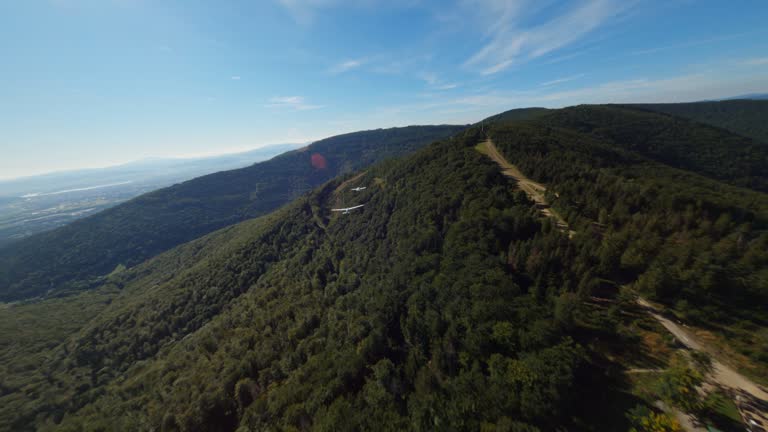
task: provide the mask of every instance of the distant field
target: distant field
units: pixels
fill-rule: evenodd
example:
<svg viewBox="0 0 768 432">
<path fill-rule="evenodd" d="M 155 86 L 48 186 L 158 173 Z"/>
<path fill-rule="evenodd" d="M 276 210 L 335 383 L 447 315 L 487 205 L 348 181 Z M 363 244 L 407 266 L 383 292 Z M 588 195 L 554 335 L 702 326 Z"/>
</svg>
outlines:
<svg viewBox="0 0 768 432">
<path fill-rule="evenodd" d="M 75 220 L 91 215 L 161 186 L 160 184 L 136 184 L 128 183 L 115 186 L 50 194 L 44 194 L 7 198 L 0 202 L 0 248 L 15 241 L 39 232 L 50 230 L 69 223 Z"/>
<path fill-rule="evenodd" d="M 196 159 L 164 159 L 140 161 L 109 168 L 56 173 L 5 181 L 0 181 L 0 248 L 20 239 L 65 225 L 76 220 L 96 213 L 148 192 L 207 174 L 246 166 L 296 148 L 297 144 L 281 144 L 266 147 L 243 153 Z"/>
</svg>

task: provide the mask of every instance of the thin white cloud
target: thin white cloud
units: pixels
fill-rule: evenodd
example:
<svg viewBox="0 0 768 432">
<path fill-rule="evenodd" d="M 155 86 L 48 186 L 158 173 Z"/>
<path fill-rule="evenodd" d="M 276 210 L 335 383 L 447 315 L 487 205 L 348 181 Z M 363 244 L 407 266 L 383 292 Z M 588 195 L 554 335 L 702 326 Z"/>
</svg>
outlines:
<svg viewBox="0 0 768 432">
<path fill-rule="evenodd" d="M 425 73 L 421 73 L 419 76 L 422 80 L 426 82 L 428 85 L 433 86 L 437 84 L 439 80 L 439 78 L 436 73 L 427 72 Z"/>
<path fill-rule="evenodd" d="M 323 105 L 316 105 L 308 104 L 302 96 L 285 96 L 281 97 L 274 97 L 270 99 L 268 104 L 264 107 L 271 108 L 286 109 L 299 111 L 312 110 L 323 108 Z"/>
<path fill-rule="evenodd" d="M 540 84 L 539 85 L 543 87 L 547 87 L 552 86 L 563 83 L 576 80 L 585 76 L 585 74 L 577 74 L 579 75 L 575 75 L 544 82 Z"/>
<path fill-rule="evenodd" d="M 388 75 L 398 75 L 404 73 L 406 66 L 403 61 L 391 61 L 384 63 L 371 66 L 371 71 L 376 73 Z"/>
<path fill-rule="evenodd" d="M 306 23 L 312 20 L 314 9 L 324 3 L 320 1 L 292 0 L 277 0 L 293 17 L 298 22 Z"/>
<path fill-rule="evenodd" d="M 428 72 L 423 72 L 418 74 L 418 78 L 425 82 L 431 89 L 443 91 L 458 88 L 460 84 L 453 82 L 447 82 L 439 77 L 436 73 Z"/>
<path fill-rule="evenodd" d="M 423 68 L 425 64 L 429 63 L 434 57 L 434 53 L 423 53 L 415 55 L 410 52 L 403 52 L 399 53 L 381 54 L 373 57 L 367 57 L 371 72 L 389 75 L 401 75 L 419 68 Z M 420 79 L 424 79 L 423 72 L 417 75 Z"/>
<path fill-rule="evenodd" d="M 311 23 L 315 17 L 317 11 L 337 7 L 342 7 L 346 8 L 353 7 L 359 8 L 392 7 L 409 7 L 418 4 L 419 0 L 277 0 L 291 15 L 298 23 L 305 24 Z"/>
<path fill-rule="evenodd" d="M 749 35 L 750 33 L 737 33 L 739 34 L 734 34 L 719 36 L 715 37 L 689 41 L 681 43 L 657 47 L 634 51 L 629 54 L 633 55 L 647 55 L 669 50 L 674 50 L 696 46 L 705 45 L 713 43 L 735 39 Z"/>
<path fill-rule="evenodd" d="M 347 60 L 333 66 L 329 71 L 330 73 L 335 75 L 344 73 L 357 68 L 361 67 L 366 61 L 365 59 L 353 59 L 351 60 Z"/>
<path fill-rule="evenodd" d="M 630 0 L 584 0 L 564 12 L 545 22 L 528 28 L 520 22 L 526 17 L 527 6 L 535 7 L 532 0 L 507 1 L 497 0 L 473 0 L 479 3 L 484 3 L 492 10 L 497 10 L 497 16 L 488 18 L 489 35 L 491 40 L 465 62 L 465 66 L 479 68 L 482 74 L 489 75 L 503 71 L 513 65 L 534 59 L 564 47 L 584 37 L 628 9 L 634 2 Z"/>
<path fill-rule="evenodd" d="M 236 75 L 235 76 L 231 76 L 230 80 L 234 80 L 236 81 L 241 80 L 241 77 Z"/>
<path fill-rule="evenodd" d="M 431 94 L 429 98 L 416 103 L 385 107 L 377 111 L 378 115 L 412 122 L 443 122 L 448 121 L 473 122 L 498 112 L 514 108 L 536 106 L 555 108 L 587 103 L 628 103 L 679 102 L 718 99 L 745 94 L 765 92 L 768 87 L 768 75 L 762 74 L 751 65 L 724 65 L 720 68 L 699 73 L 652 78 L 639 77 L 632 79 L 610 81 L 598 84 L 557 91 L 549 87 L 536 86 L 530 89 L 507 91 L 490 90 L 452 97 L 444 93 Z M 441 114 L 451 116 L 444 119 Z"/>
<path fill-rule="evenodd" d="M 586 50 L 581 50 L 562 55 L 550 58 L 543 63 L 545 64 L 553 64 L 562 62 L 576 58 L 582 56 L 592 49 L 584 49 Z"/>
<path fill-rule="evenodd" d="M 763 57 L 761 58 L 755 58 L 747 59 L 741 62 L 741 64 L 749 66 L 751 66 L 768 65 L 768 57 Z"/>
<path fill-rule="evenodd" d="M 754 76 L 750 77 L 744 76 L 725 81 L 717 74 L 698 73 L 655 79 L 639 79 L 607 82 L 603 84 L 566 91 L 541 94 L 535 96 L 529 100 L 548 106 L 563 106 L 578 103 L 626 103 L 657 102 L 681 102 L 722 98 L 740 94 L 762 91 L 768 87 L 768 78 Z"/>
</svg>

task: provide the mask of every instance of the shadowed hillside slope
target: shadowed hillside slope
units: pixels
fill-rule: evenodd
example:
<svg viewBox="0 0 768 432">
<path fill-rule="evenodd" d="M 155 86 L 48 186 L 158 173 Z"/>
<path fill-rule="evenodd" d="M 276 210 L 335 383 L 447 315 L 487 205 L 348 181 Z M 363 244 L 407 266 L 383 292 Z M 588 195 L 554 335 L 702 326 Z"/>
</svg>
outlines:
<svg viewBox="0 0 768 432">
<path fill-rule="evenodd" d="M 377 161 L 411 152 L 432 141 L 449 136 L 463 128 L 459 126 L 414 126 L 410 127 L 352 133 L 321 140 L 302 150 L 293 151 L 243 169 L 215 173 L 140 196 L 126 203 L 58 229 L 30 237 L 0 250 L 0 301 L 14 300 L 91 286 L 98 277 L 108 274 L 120 266 L 131 267 L 161 252 L 225 226 L 267 213 L 336 176 L 359 169 Z"/>
<path fill-rule="evenodd" d="M 394 430 L 628 430 L 628 409 L 653 403 L 632 397 L 620 371 L 643 358 L 643 318 L 631 310 L 634 301 L 617 287 L 628 286 L 670 307 L 685 320 L 724 334 L 742 357 L 744 372 L 767 381 L 768 317 L 763 307 L 768 298 L 768 195 L 707 177 L 708 157 L 670 158 L 681 148 L 691 148 L 688 139 L 712 134 L 710 127 L 619 107 L 597 106 L 558 110 L 533 119 L 480 125 L 398 160 L 392 160 L 332 180 L 272 214 L 233 225 L 166 252 L 142 264 L 106 278 L 100 286 L 70 300 L 53 299 L 6 307 L 6 316 L 57 307 L 56 317 L 85 313 L 65 329 L 39 327 L 44 342 L 0 338 L 0 428 L 15 430 L 380 430 L 384 425 Z M 546 187 L 547 199 L 576 231 L 572 238 L 560 232 L 476 145 L 489 136 L 509 162 Z M 730 134 L 703 147 L 737 165 L 727 155 L 734 138 Z M 365 204 L 347 216 L 330 212 L 331 207 Z M 648 139 L 633 142 L 632 130 Z M 656 116 L 662 127 L 648 131 Z"/>
<path fill-rule="evenodd" d="M 547 186 L 547 199 L 577 233 L 576 240 L 594 251 L 598 259 L 592 270 L 604 279 L 635 287 L 644 294 L 673 308 L 685 319 L 721 335 L 743 356 L 745 370 L 765 381 L 768 375 L 768 317 L 764 306 L 768 300 L 768 194 L 727 184 L 710 178 L 710 170 L 718 159 L 722 167 L 744 166 L 738 136 L 706 141 L 699 137 L 723 136 L 708 127 L 684 121 L 685 130 L 666 135 L 679 120 L 651 121 L 658 114 L 632 113 L 620 108 L 587 106 L 563 110 L 524 124 L 498 125 L 489 132 L 500 151 L 526 175 Z M 735 169 L 722 173 L 729 181 L 740 182 L 739 170 Z M 701 147 L 701 153 L 687 156 L 680 149 Z M 667 165 L 657 160 L 675 162 Z"/>
<path fill-rule="evenodd" d="M 522 108 L 514 109 L 498 114 L 494 115 L 483 120 L 481 123 L 502 122 L 507 122 L 528 120 L 545 114 L 552 110 L 544 108 L 532 107 L 530 108 Z"/>
<path fill-rule="evenodd" d="M 553 128 L 561 128 L 589 135 L 615 147 L 631 151 L 672 167 L 688 170 L 724 182 L 765 192 L 768 192 L 768 146 L 722 129 L 705 125 L 691 120 L 619 106 L 593 105 L 584 105 L 552 111 L 536 119 L 537 123 Z"/>
<path fill-rule="evenodd" d="M 558 290 L 565 280 L 576 280 L 565 265 L 575 251 L 566 237 L 537 220 L 532 203 L 518 193 L 492 162 L 473 149 L 479 136 L 473 134 L 434 145 L 405 160 L 381 164 L 369 170 L 357 181 L 369 187 L 359 194 L 339 187 L 344 179 L 336 180 L 269 216 L 238 224 L 166 253 L 109 281 L 123 291 L 97 316 L 52 352 L 41 369 L 17 383 L 6 383 L 0 419 L 18 429 L 49 426 L 57 429 L 184 430 L 286 429 L 353 430 L 380 428 L 430 430 L 441 423 L 469 430 L 490 424 L 532 431 L 535 424 L 547 429 L 567 421 L 577 367 L 582 361 L 582 348 L 567 336 L 572 314 L 556 312 L 555 303 L 573 303 Z M 365 203 L 363 210 L 347 215 L 331 214 L 330 208 L 343 203 Z M 525 265 L 526 250 L 548 251 Z"/>
<path fill-rule="evenodd" d="M 686 103 L 654 104 L 634 104 L 629 106 L 691 119 L 698 122 L 722 128 L 753 139 L 762 143 L 768 145 L 768 100 L 753 100 L 742 99 L 738 100 L 715 101 Z"/>
</svg>

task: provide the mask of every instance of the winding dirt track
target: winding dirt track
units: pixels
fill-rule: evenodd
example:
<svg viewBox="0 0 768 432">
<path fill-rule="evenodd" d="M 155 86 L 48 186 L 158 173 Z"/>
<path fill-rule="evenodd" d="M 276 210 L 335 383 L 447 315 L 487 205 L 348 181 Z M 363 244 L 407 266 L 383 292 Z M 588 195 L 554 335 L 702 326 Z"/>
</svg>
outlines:
<svg viewBox="0 0 768 432">
<path fill-rule="evenodd" d="M 725 387 L 737 390 L 742 390 L 761 400 L 768 401 L 768 393 L 762 390 L 758 385 L 715 358 L 713 353 L 711 352 L 682 327 L 670 320 L 660 315 L 653 305 L 639 297 L 638 304 L 644 308 L 685 346 L 692 350 L 700 351 L 708 353 L 712 359 L 713 370 L 711 375 L 713 380 L 717 383 Z"/>
<path fill-rule="evenodd" d="M 573 237 L 575 231 L 570 230 L 568 225 L 565 220 L 550 207 L 545 198 L 546 188 L 543 184 L 534 181 L 525 176 L 517 167 L 508 162 L 498 150 L 491 139 L 487 140 L 479 144 L 480 149 L 500 166 L 504 175 L 511 178 L 515 179 L 519 188 L 527 194 L 530 199 L 536 203 L 540 213 L 546 217 L 553 219 L 559 230 L 568 233 L 569 237 Z"/>
<path fill-rule="evenodd" d="M 657 308 L 642 298 L 638 298 L 638 303 L 682 343 L 689 349 L 708 353 L 712 359 L 712 371 L 710 375 L 711 380 L 733 393 L 740 412 L 752 431 L 768 431 L 768 409 L 761 408 L 768 405 L 768 393 L 755 383 L 737 372 L 717 359 L 714 353 L 709 350 L 679 325 L 661 315 Z M 541 214 L 554 220 L 561 231 L 566 232 L 572 238 L 575 232 L 570 230 L 565 220 L 550 207 L 545 198 L 546 187 L 528 178 L 516 167 L 507 161 L 498 150 L 492 140 L 488 139 L 478 145 L 478 149 L 497 163 L 505 176 L 515 179 L 519 188 L 525 192 L 531 200 L 535 202 Z M 676 414 L 681 422 L 690 431 L 705 430 L 693 424 L 689 416 L 678 412 Z M 652 372 L 653 370 L 638 370 L 632 372 L 639 373 Z"/>
<path fill-rule="evenodd" d="M 689 349 L 704 352 L 710 355 L 712 362 L 712 370 L 710 377 L 713 382 L 723 387 L 733 395 L 740 413 L 745 422 L 749 424 L 751 431 L 768 431 L 768 393 L 755 383 L 720 361 L 715 357 L 715 353 L 710 350 L 682 327 L 661 315 L 656 307 L 644 299 L 638 298 L 637 303 L 643 308 Z"/>
</svg>

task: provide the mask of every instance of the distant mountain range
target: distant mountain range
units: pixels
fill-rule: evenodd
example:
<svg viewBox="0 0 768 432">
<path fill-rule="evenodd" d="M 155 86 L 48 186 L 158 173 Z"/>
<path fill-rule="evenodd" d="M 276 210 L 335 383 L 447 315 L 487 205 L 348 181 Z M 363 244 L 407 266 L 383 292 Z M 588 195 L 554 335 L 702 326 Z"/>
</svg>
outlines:
<svg viewBox="0 0 768 432">
<path fill-rule="evenodd" d="M 168 249 L 223 227 L 270 212 L 340 174 L 348 173 L 385 159 L 404 155 L 438 139 L 446 138 L 467 126 L 413 126 L 404 128 L 381 129 L 342 135 L 318 141 L 308 146 L 244 168 L 211 174 L 148 193 L 60 228 L 18 240 L 0 249 L 0 301 L 56 293 L 86 287 L 120 266 L 131 267 Z M 121 168 L 132 174 L 132 168 Z M 66 188 L 77 187 L 69 183 Z"/>
<path fill-rule="evenodd" d="M 299 144 L 280 144 L 261 148 L 247 152 L 202 158 L 174 159 L 149 159 L 101 169 L 93 169 L 59 172 L 4 181 L 0 181 L 0 247 L 39 232 L 50 230 L 114 206 L 144 193 L 210 173 L 247 166 L 300 146 Z"/>
<path fill-rule="evenodd" d="M 659 112 L 679 117 L 691 119 L 701 123 L 724 129 L 753 139 L 768 146 L 768 100 L 735 99 L 731 100 L 685 103 L 653 104 L 634 104 L 624 105 L 650 111 Z"/>
<path fill-rule="evenodd" d="M 719 99 L 720 100 L 738 100 L 742 99 L 763 100 L 768 99 L 768 93 L 751 93 L 753 94 L 748 94 L 730 97 L 729 98 Z"/>
<path fill-rule="evenodd" d="M 306 144 L 277 144 L 263 147 L 245 152 L 208 157 L 188 158 L 156 158 L 141 160 L 105 168 L 64 171 L 0 181 L 0 197 L 18 197 L 31 194 L 42 194 L 127 182 L 138 184 L 160 185 L 164 186 L 214 172 L 244 167 L 299 147 Z"/>
</svg>

